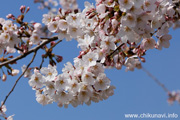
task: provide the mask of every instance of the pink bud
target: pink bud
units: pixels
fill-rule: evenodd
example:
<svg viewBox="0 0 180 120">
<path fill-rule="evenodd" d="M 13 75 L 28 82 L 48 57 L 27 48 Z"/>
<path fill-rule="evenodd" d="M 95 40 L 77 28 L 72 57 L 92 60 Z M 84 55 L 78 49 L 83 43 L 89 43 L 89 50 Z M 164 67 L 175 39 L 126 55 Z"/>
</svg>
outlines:
<svg viewBox="0 0 180 120">
<path fill-rule="evenodd" d="M 61 19 L 59 17 L 55 17 L 56 22 L 57 21 Z"/>
<path fill-rule="evenodd" d="M 117 62 L 115 66 L 116 68 L 116 69 L 120 70 L 122 68 L 122 64 L 118 63 Z"/>
<path fill-rule="evenodd" d="M 142 62 L 146 62 L 145 58 L 142 57 L 140 58 Z"/>
<path fill-rule="evenodd" d="M 62 62 L 63 58 L 62 56 L 56 55 L 55 58 L 58 63 L 61 62 Z"/>
<path fill-rule="evenodd" d="M 15 20 L 17 18 L 13 17 L 12 16 L 12 20 Z"/>
<path fill-rule="evenodd" d="M 115 1 L 113 0 L 109 0 L 110 3 L 113 3 Z"/>
<path fill-rule="evenodd" d="M 11 14 L 9 14 L 5 17 L 8 19 L 13 18 L 11 17 L 15 17 Z"/>
<path fill-rule="evenodd" d="M 114 15 L 117 16 L 120 14 L 117 12 L 115 12 Z"/>
<path fill-rule="evenodd" d="M 62 8 L 59 8 L 58 12 L 59 10 L 59 13 L 62 13 Z"/>
<path fill-rule="evenodd" d="M 55 41 L 52 41 L 51 44 L 51 46 L 55 45 Z"/>
<path fill-rule="evenodd" d="M 82 57 L 82 55 L 79 55 L 78 58 L 81 59 Z"/>
<path fill-rule="evenodd" d="M 2 80 L 4 83 L 7 79 L 7 77 L 5 73 L 3 73 Z"/>
<path fill-rule="evenodd" d="M 29 12 L 30 8 L 31 7 L 27 7 L 26 13 Z"/>
<path fill-rule="evenodd" d="M 80 55 L 82 56 L 86 54 L 86 52 L 84 51 L 80 51 Z"/>
<path fill-rule="evenodd" d="M 26 6 L 22 5 L 20 8 L 21 13 L 24 13 Z"/>
</svg>

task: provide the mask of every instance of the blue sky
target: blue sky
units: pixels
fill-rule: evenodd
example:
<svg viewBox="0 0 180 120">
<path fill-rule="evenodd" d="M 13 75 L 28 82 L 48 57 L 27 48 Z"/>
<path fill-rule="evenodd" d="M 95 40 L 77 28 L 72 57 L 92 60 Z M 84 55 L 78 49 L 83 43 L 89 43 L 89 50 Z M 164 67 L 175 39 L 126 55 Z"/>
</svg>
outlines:
<svg viewBox="0 0 180 120">
<path fill-rule="evenodd" d="M 162 88 L 157 85 L 152 79 L 148 77 L 146 73 L 141 70 L 136 70 L 133 72 L 125 72 L 124 68 L 119 71 L 114 69 L 110 69 L 106 70 L 107 76 L 111 79 L 112 83 L 116 87 L 115 94 L 106 100 L 98 103 L 93 103 L 89 106 L 85 105 L 74 108 L 70 105 L 68 109 L 63 108 L 59 108 L 56 103 L 45 106 L 43 106 L 36 102 L 35 97 L 35 93 L 32 89 L 28 84 L 28 79 L 22 78 L 17 86 L 15 90 L 12 94 L 7 101 L 6 105 L 8 110 L 7 113 L 8 115 L 15 114 L 14 120 L 57 120 L 63 119 L 70 120 L 74 119 L 75 120 L 125 120 L 124 114 L 129 113 L 139 113 L 137 114 L 148 113 L 155 114 L 174 113 L 178 114 L 180 120 L 180 107 L 178 103 L 174 103 L 172 106 L 167 103 L 167 95 Z M 179 29 L 175 30 L 170 30 L 170 34 L 174 37 L 170 42 L 171 45 L 169 49 L 163 49 L 162 51 L 154 50 L 149 51 L 145 57 L 147 62 L 142 65 L 147 69 L 163 83 L 166 85 L 169 90 L 176 90 L 180 89 L 180 78 L 179 76 L 180 72 L 179 67 L 180 69 L 180 53 L 178 52 L 180 42 L 179 37 L 180 30 Z M 19 14 L 19 7 L 22 5 L 31 6 L 30 12 L 26 15 L 26 20 L 30 21 L 33 20 L 41 23 L 42 14 L 46 13 L 48 11 L 42 11 L 37 9 L 38 4 L 33 4 L 33 0 L 3 0 L 0 5 L 0 17 L 4 18 L 9 13 L 17 15 Z M 77 48 L 77 44 L 75 41 L 67 42 L 64 41 L 58 45 L 55 51 L 64 57 L 63 62 L 58 65 L 58 70 L 61 74 L 61 69 L 64 63 L 68 61 L 72 61 L 74 57 L 78 56 L 79 50 Z M 17 78 L 8 77 L 10 78 L 4 83 L 0 81 L 0 100 L 3 100 L 7 93 L 9 92 Z M 29 61 L 31 57 L 22 60 L 14 67 L 18 68 Z M 79 0 L 80 8 L 83 8 L 83 4 L 85 0 Z M 40 63 L 38 57 L 33 65 Z M 145 120 L 151 120 L 150 118 Z M 43 65 L 47 66 L 48 64 Z"/>
</svg>

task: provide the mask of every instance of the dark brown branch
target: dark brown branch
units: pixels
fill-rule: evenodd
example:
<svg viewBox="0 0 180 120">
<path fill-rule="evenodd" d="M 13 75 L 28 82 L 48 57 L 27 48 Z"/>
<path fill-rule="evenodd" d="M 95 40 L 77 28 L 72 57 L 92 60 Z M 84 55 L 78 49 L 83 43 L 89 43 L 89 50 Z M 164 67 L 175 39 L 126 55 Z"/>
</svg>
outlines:
<svg viewBox="0 0 180 120">
<path fill-rule="evenodd" d="M 42 59 L 39 69 L 41 69 L 44 62 L 44 57 L 42 57 Z"/>
<path fill-rule="evenodd" d="M 18 82 L 25 73 L 34 60 L 37 52 L 37 51 L 38 50 L 34 51 L 34 54 L 30 62 L 27 66 L 23 73 L 19 76 L 11 90 L 5 98 L 1 105 L 0 109 L 0 111 L 2 107 L 6 102 L 6 101 L 10 95 L 14 90 Z"/>
<path fill-rule="evenodd" d="M 123 43 L 117 47 L 114 51 L 110 53 L 107 57 L 110 57 L 112 55 L 124 45 L 126 43 Z"/>
<path fill-rule="evenodd" d="M 23 52 L 23 50 L 19 48 L 15 45 L 14 47 L 15 49 L 20 51 Z"/>
<path fill-rule="evenodd" d="M 169 91 L 165 86 L 164 84 L 163 84 L 155 77 L 147 70 L 143 67 L 142 66 L 142 70 L 147 73 L 147 75 L 153 79 L 160 87 L 162 87 L 165 92 L 169 93 Z"/>
<path fill-rule="evenodd" d="M 16 61 L 25 57 L 33 52 L 37 51 L 38 50 L 44 46 L 45 45 L 51 42 L 52 41 L 58 40 L 58 38 L 57 36 L 50 38 L 40 38 L 43 39 L 48 39 L 44 41 L 39 45 L 31 49 L 27 52 L 21 55 L 7 61 L 0 63 L 0 69 L 3 65 L 4 66 L 8 64 L 16 62 Z"/>
</svg>

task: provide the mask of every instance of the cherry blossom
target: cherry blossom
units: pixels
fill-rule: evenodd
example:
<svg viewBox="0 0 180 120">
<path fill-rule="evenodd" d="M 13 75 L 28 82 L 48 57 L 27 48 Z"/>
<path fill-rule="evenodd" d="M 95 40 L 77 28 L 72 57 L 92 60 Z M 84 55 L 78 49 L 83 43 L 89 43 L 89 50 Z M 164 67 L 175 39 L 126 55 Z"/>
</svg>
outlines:
<svg viewBox="0 0 180 120">
<path fill-rule="evenodd" d="M 162 47 L 168 48 L 170 44 L 169 41 L 171 37 L 169 34 L 169 29 L 173 24 L 177 24 L 175 18 L 177 15 L 178 10 L 176 10 L 174 2 L 170 0 L 169 1 L 153 0 L 125 0 L 111 1 L 109 2 L 96 0 L 96 5 L 90 4 L 89 2 L 85 2 L 85 9 L 81 11 L 77 10 L 77 6 L 74 0 L 65 1 L 61 0 L 60 3 L 63 8 L 59 10 L 57 14 L 53 13 L 44 14 L 42 21 L 47 27 L 50 32 L 57 34 L 59 39 L 65 39 L 68 41 L 74 39 L 78 42 L 77 46 L 81 48 L 79 56 L 74 59 L 74 64 L 68 62 L 62 70 L 62 74 L 58 74 L 55 66 L 48 65 L 48 68 L 44 67 L 40 68 L 40 72 L 36 72 L 30 77 L 30 81 L 34 80 L 34 76 L 37 74 L 43 77 L 40 82 L 41 86 L 37 85 L 29 85 L 36 89 L 41 89 L 41 92 L 37 99 L 42 105 L 48 104 L 56 101 L 60 107 L 64 106 L 66 107 L 70 104 L 77 106 L 84 103 L 88 105 L 93 101 L 98 102 L 104 99 L 106 99 L 113 94 L 114 87 L 110 85 L 111 81 L 106 76 L 104 72 L 105 68 L 114 68 L 120 69 L 124 66 L 126 67 L 126 71 L 134 71 L 135 68 L 140 69 L 142 68 L 141 61 L 145 62 L 144 56 L 146 52 L 151 49 L 162 49 Z M 32 40 L 30 41 L 34 44 L 38 44 L 41 42 L 35 31 L 35 33 L 31 35 Z M 36 29 L 42 28 L 38 24 L 33 27 Z"/>
<path fill-rule="evenodd" d="M 36 93 L 36 99 L 39 104 L 46 105 L 55 102 L 57 103 L 59 107 L 68 107 L 70 104 L 75 107 L 79 105 L 85 104 L 89 105 L 93 102 L 98 102 L 106 99 L 113 95 L 115 87 L 111 85 L 111 81 L 105 73 L 105 68 L 115 68 L 119 70 L 123 67 L 125 67 L 127 71 L 134 71 L 135 68 L 140 69 L 142 68 L 142 62 L 145 62 L 146 51 L 153 49 L 163 50 L 161 48 L 169 48 L 172 37 L 169 33 L 169 29 L 172 27 L 176 28 L 180 26 L 180 11 L 179 7 L 180 2 L 176 0 L 97 0 L 95 5 L 88 2 L 83 3 L 85 7 L 81 12 L 78 7 L 76 0 L 60 0 L 59 2 L 51 0 L 46 1 L 34 0 L 35 3 L 41 3 L 40 9 L 48 8 L 49 12 L 43 15 L 42 22 L 44 24 L 33 22 L 25 22 L 24 18 L 26 14 L 30 10 L 29 7 L 23 6 L 20 7 L 21 16 L 16 17 L 12 14 L 7 15 L 8 21 L 0 17 L 0 54 L 3 56 L 0 60 L 3 64 L 9 60 L 17 59 L 17 61 L 12 61 L 4 65 L 7 70 L 7 74 L 14 76 L 18 74 L 19 70 L 11 67 L 11 64 L 15 64 L 19 59 L 15 58 L 12 54 L 17 52 L 21 58 L 25 57 L 34 51 L 35 55 L 39 48 L 46 52 L 42 56 L 42 61 L 39 66 L 29 68 L 34 59 L 27 65 L 22 66 L 23 75 L 29 79 L 28 83 Z M 76 40 L 77 42 L 77 46 L 80 47 L 80 54 L 75 57 L 73 63 L 67 62 L 62 70 L 62 73 L 59 74 L 57 70 L 57 63 L 62 61 L 63 57 L 54 53 L 53 48 L 64 39 L 67 41 Z M 169 96 L 168 102 L 171 103 L 175 101 L 179 101 L 179 92 L 171 92 Z M 6 110 L 3 102 L 1 109 L 0 115 L 3 116 Z M 6 81 L 7 77 L 6 73 L 2 70 L 2 80 Z M 49 59 L 48 67 L 43 67 L 44 60 Z M 10 116 L 6 119 L 12 120 L 12 116 Z M 62 8 L 56 9 L 59 4 Z M 60 40 L 58 42 L 54 41 L 58 39 Z"/>
</svg>

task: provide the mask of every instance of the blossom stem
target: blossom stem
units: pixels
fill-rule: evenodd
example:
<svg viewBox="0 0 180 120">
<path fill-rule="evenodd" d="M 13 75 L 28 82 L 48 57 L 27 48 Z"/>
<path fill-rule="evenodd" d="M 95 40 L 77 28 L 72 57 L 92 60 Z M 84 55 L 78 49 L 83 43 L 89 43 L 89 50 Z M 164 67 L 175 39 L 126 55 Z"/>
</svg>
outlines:
<svg viewBox="0 0 180 120">
<path fill-rule="evenodd" d="M 61 40 L 59 40 L 59 41 L 54 44 L 54 45 L 49 48 L 52 49 L 58 44 L 63 41 Z"/>
<path fill-rule="evenodd" d="M 42 59 L 39 69 L 41 69 L 44 62 L 44 57 L 42 57 Z"/>
</svg>

